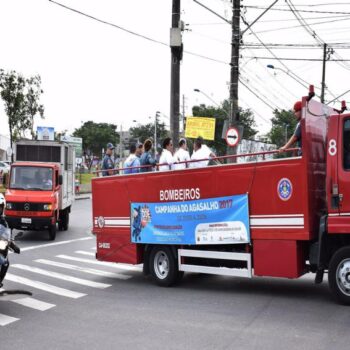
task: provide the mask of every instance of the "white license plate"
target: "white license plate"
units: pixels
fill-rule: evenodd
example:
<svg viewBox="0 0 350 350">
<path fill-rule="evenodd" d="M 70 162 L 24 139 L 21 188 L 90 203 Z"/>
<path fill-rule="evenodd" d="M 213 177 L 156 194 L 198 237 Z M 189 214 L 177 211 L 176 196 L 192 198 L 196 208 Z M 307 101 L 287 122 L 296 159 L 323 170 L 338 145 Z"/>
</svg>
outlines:
<svg viewBox="0 0 350 350">
<path fill-rule="evenodd" d="M 32 219 L 30 218 L 21 218 L 21 223 L 30 224 L 32 223 Z"/>
</svg>

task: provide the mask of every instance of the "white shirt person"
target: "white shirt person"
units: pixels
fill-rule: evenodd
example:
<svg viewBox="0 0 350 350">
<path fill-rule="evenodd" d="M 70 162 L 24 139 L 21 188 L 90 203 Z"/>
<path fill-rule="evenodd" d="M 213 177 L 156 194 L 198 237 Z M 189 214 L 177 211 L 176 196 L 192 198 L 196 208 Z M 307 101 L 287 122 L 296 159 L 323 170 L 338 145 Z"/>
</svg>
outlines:
<svg viewBox="0 0 350 350">
<path fill-rule="evenodd" d="M 195 141 L 194 146 L 194 151 L 191 157 L 191 160 L 198 160 L 200 161 L 192 162 L 190 163 L 190 167 L 193 168 L 197 168 L 204 167 L 208 166 L 210 159 L 208 158 L 213 158 L 217 156 L 212 152 L 210 148 L 204 144 L 203 143 L 203 139 L 202 137 L 198 137 Z"/>
<path fill-rule="evenodd" d="M 166 171 L 171 170 L 173 169 L 173 165 L 176 161 L 173 155 L 173 143 L 171 138 L 168 137 L 164 139 L 163 144 L 163 148 L 162 153 L 159 160 L 159 164 L 163 164 L 164 165 L 159 165 L 159 171 Z"/>
<path fill-rule="evenodd" d="M 186 139 L 182 138 L 181 138 L 179 142 L 179 148 L 175 153 L 174 157 L 177 163 L 178 162 L 183 162 L 188 161 L 190 160 L 190 156 L 188 151 L 187 150 L 187 144 Z M 174 170 L 186 169 L 187 168 L 190 166 L 190 163 L 183 163 L 179 164 L 174 164 L 173 166 Z"/>
</svg>

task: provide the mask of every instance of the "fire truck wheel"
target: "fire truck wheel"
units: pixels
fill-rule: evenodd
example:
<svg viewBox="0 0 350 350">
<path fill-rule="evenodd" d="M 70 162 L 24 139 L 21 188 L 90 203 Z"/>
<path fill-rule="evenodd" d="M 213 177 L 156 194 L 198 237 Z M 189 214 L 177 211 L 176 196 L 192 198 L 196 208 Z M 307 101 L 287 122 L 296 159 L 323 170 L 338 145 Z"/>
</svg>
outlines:
<svg viewBox="0 0 350 350">
<path fill-rule="evenodd" d="M 179 281 L 180 275 L 176 261 L 175 257 L 170 248 L 165 246 L 154 246 L 150 254 L 149 263 L 149 270 L 153 279 L 158 285 L 166 287 L 170 286 Z"/>
<path fill-rule="evenodd" d="M 343 247 L 336 252 L 332 257 L 329 266 L 328 276 L 329 286 L 334 296 L 339 303 L 346 305 L 350 305 L 350 247 Z"/>
<path fill-rule="evenodd" d="M 49 228 L 48 233 L 49 231 L 49 240 L 55 240 L 56 236 L 56 223 L 52 224 Z"/>
</svg>

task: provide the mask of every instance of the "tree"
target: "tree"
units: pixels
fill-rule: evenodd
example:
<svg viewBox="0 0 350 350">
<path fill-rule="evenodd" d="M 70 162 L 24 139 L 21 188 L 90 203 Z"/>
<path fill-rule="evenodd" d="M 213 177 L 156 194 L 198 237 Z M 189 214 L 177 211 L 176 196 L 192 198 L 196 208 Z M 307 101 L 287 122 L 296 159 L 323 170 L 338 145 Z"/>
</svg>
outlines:
<svg viewBox="0 0 350 350">
<path fill-rule="evenodd" d="M 40 102 L 40 97 L 43 92 L 41 88 L 41 79 L 39 75 L 37 75 L 26 79 L 27 92 L 26 97 L 26 108 L 27 114 L 30 119 L 30 131 L 33 139 L 35 138 L 34 125 L 34 118 L 38 113 L 44 119 L 44 106 Z"/>
<path fill-rule="evenodd" d="M 83 141 L 83 152 L 86 158 L 92 160 L 94 156 L 101 156 L 102 149 L 106 149 L 106 145 L 110 142 L 114 145 L 119 142 L 119 136 L 116 130 L 117 126 L 113 124 L 103 123 L 96 123 L 92 121 L 86 121 L 80 128 L 74 129 L 73 136 L 77 137 L 81 137 Z"/>
<path fill-rule="evenodd" d="M 289 139 L 293 135 L 297 122 L 293 112 L 292 111 L 278 110 L 274 110 L 274 116 L 271 120 L 272 124 L 272 127 L 270 131 L 267 136 L 270 138 L 271 143 L 275 144 L 279 147 L 283 146 Z"/>
<path fill-rule="evenodd" d="M 202 117 L 212 117 L 216 119 L 215 132 L 215 136 L 214 141 L 207 141 L 208 146 L 214 149 L 217 155 L 225 155 L 227 146 L 225 139 L 222 138 L 222 132 L 225 120 L 229 119 L 228 118 L 229 104 L 229 100 L 224 100 L 220 107 L 211 106 L 207 106 L 204 104 L 197 106 L 193 106 L 192 111 L 193 116 Z M 253 114 L 250 109 L 243 110 L 241 107 L 239 110 L 240 116 L 239 125 L 243 125 L 243 138 L 250 139 L 258 132 L 255 128 L 255 123 Z"/>
<path fill-rule="evenodd" d="M 141 141 L 142 143 L 147 139 L 151 137 L 153 141 L 154 135 L 154 123 L 149 123 L 145 125 L 139 125 L 135 127 L 130 128 L 130 132 L 131 136 L 134 139 L 138 139 L 140 143 Z M 159 123 L 157 118 L 157 144 L 161 144 L 163 139 L 168 136 L 168 131 L 167 131 L 164 123 Z"/>
<path fill-rule="evenodd" d="M 27 130 L 30 130 L 33 139 L 35 136 L 33 128 L 34 122 L 34 117 L 39 113 L 43 117 L 44 108 L 43 105 L 39 104 L 40 96 L 43 92 L 40 87 L 41 83 L 41 79 L 39 75 L 26 79 L 23 75 L 13 71 L 5 72 L 4 70 L 0 70 L 0 95 L 4 102 L 5 106 L 5 111 L 8 117 L 8 122 L 10 134 L 10 143 L 12 149 L 13 142 L 17 140 L 20 136 L 25 137 Z"/>
<path fill-rule="evenodd" d="M 10 143 L 11 149 L 14 141 L 28 128 L 28 119 L 26 113 L 26 101 L 24 89 L 25 89 L 26 81 L 24 77 L 20 74 L 15 71 L 5 72 L 1 68 L 0 73 L 0 88 L 1 90 L 0 95 L 5 105 L 5 111 L 7 115 L 10 135 Z"/>
</svg>

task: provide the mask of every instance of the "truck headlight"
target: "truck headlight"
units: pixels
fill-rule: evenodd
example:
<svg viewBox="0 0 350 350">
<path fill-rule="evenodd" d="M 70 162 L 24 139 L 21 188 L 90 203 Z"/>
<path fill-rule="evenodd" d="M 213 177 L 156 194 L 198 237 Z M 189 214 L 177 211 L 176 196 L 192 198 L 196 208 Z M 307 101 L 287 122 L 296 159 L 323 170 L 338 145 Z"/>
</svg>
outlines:
<svg viewBox="0 0 350 350">
<path fill-rule="evenodd" d="M 52 209 L 52 204 L 44 204 L 43 207 L 44 210 L 47 211 L 51 211 Z"/>
<path fill-rule="evenodd" d="M 13 203 L 7 202 L 6 205 L 6 209 L 11 210 L 12 210 L 13 206 Z"/>
</svg>

